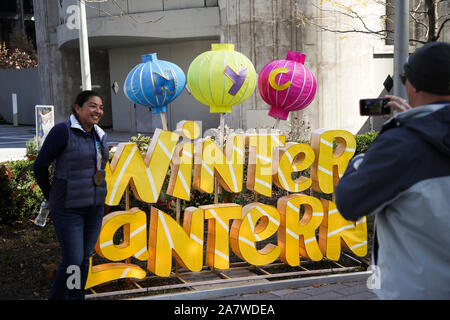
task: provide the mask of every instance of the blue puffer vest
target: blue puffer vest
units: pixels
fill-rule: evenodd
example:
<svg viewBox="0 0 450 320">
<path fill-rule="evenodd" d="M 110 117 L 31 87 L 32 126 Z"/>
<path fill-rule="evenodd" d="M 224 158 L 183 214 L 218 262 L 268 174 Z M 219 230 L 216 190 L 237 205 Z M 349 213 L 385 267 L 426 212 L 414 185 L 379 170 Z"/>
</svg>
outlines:
<svg viewBox="0 0 450 320">
<path fill-rule="evenodd" d="M 86 132 L 80 124 L 75 116 L 71 115 L 70 120 L 66 122 L 69 130 L 67 145 L 65 149 L 58 157 L 55 162 L 53 183 L 50 195 L 49 204 L 51 209 L 60 209 L 64 202 L 64 208 L 77 208 L 104 204 L 107 191 L 105 179 L 101 185 L 96 186 L 93 181 L 93 177 L 96 171 L 96 153 L 95 142 L 91 132 Z M 101 170 L 104 170 L 109 157 L 109 153 L 106 141 L 106 133 L 99 127 L 95 124 L 94 129 L 100 141 L 102 152 L 102 159 Z"/>
</svg>

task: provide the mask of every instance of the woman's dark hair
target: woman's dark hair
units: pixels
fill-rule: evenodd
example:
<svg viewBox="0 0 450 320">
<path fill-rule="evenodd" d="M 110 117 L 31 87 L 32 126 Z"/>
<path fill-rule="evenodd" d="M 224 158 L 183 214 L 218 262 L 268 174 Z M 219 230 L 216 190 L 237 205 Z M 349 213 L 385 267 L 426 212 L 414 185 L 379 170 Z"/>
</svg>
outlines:
<svg viewBox="0 0 450 320">
<path fill-rule="evenodd" d="M 83 105 L 90 97 L 94 96 L 98 97 L 103 100 L 102 96 L 97 92 L 92 90 L 86 90 L 84 91 L 83 91 L 78 94 L 72 107 L 72 112 L 75 116 L 76 114 L 75 109 L 75 105 L 79 105 L 81 108 Z"/>
</svg>

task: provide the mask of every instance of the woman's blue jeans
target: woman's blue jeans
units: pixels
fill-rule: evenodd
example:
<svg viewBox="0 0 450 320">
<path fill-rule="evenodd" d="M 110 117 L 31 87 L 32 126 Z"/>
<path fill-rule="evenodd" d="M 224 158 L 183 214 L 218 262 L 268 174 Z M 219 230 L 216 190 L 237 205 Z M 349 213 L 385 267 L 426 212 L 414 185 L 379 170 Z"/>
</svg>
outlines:
<svg viewBox="0 0 450 320">
<path fill-rule="evenodd" d="M 102 223 L 104 209 L 103 205 L 80 208 L 68 208 L 54 211 L 49 214 L 52 219 L 56 234 L 61 246 L 62 259 L 55 276 L 49 300 L 64 299 L 84 299 L 85 295 L 84 289 L 89 271 L 89 260 L 92 254 L 99 235 Z M 68 286 L 68 278 L 77 274 L 75 270 L 79 270 L 80 281 L 73 281 Z"/>
</svg>

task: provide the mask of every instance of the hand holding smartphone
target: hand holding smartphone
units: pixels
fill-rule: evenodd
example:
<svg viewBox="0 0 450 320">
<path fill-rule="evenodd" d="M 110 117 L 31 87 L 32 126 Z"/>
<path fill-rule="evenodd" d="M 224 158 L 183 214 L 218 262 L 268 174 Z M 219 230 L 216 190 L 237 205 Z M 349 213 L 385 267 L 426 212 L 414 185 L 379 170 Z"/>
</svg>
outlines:
<svg viewBox="0 0 450 320">
<path fill-rule="evenodd" d="M 359 102 L 360 111 L 360 115 L 365 116 L 376 116 L 387 115 L 391 113 L 391 109 L 386 105 L 389 101 L 389 99 L 383 98 L 380 98 L 376 99 L 361 99 Z"/>
</svg>

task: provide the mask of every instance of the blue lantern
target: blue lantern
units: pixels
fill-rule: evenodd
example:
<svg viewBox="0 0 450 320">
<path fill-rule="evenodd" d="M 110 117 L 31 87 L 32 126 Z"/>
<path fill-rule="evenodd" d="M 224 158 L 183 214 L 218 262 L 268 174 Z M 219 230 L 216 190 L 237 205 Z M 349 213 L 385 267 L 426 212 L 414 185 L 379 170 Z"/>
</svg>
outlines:
<svg viewBox="0 0 450 320">
<path fill-rule="evenodd" d="M 127 98 L 132 102 L 142 106 L 151 107 L 152 113 L 157 114 L 167 112 L 167 105 L 179 96 L 185 87 L 186 83 L 186 78 L 184 73 L 180 67 L 170 62 L 162 60 L 158 60 L 156 53 L 142 55 L 142 63 L 134 67 L 127 76 L 124 85 L 124 92 Z"/>
</svg>

